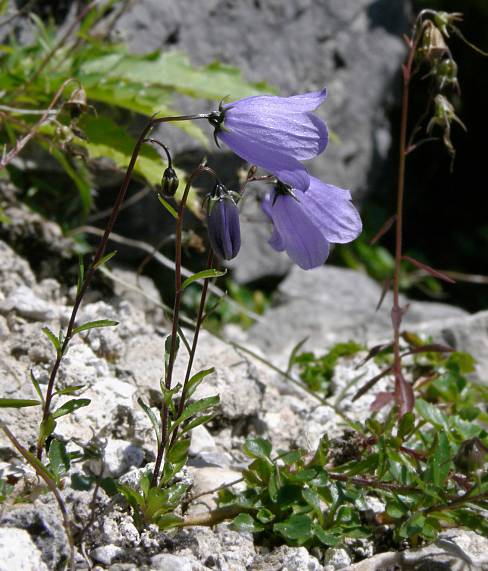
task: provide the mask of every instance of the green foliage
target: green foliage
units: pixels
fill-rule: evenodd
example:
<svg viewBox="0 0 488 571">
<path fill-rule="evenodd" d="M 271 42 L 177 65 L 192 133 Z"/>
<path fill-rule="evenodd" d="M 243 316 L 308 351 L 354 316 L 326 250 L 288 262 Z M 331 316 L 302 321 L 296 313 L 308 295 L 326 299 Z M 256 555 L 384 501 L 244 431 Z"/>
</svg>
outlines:
<svg viewBox="0 0 488 571">
<path fill-rule="evenodd" d="M 339 546 L 345 537 L 368 537 L 384 542 L 388 536 L 393 548 L 408 542 L 412 547 L 423 541 L 433 541 L 443 528 L 457 525 L 488 535 L 488 524 L 481 514 L 488 507 L 488 434 L 485 428 L 487 421 L 485 410 L 488 402 L 488 388 L 471 381 L 467 376 L 473 371 L 473 359 L 465 353 L 432 351 L 411 352 L 409 366 L 423 382 L 417 384 L 416 409 L 398 420 L 395 409 L 381 419 L 373 413 L 355 435 L 354 457 L 335 465 L 334 442 L 329 442 L 325 434 L 314 453 L 299 449 L 273 453 L 269 442 L 262 438 L 247 439 L 243 449 L 251 462 L 244 472 L 245 490 L 241 492 L 225 489 L 220 492 L 220 506 L 232 506 L 241 512 L 233 521 L 234 528 L 255 534 L 257 540 L 271 544 L 285 541 L 288 545 L 321 546 Z M 414 335 L 408 333 L 407 338 L 418 347 L 436 348 L 434 344 L 427 344 Z M 383 508 L 372 515 L 367 498 L 379 500 Z M 343 355 L 337 345 L 332 355 Z"/>
<path fill-rule="evenodd" d="M 182 386 L 179 384 L 169 390 L 161 383 L 163 398 L 168 408 L 168 420 L 164 431 L 158 414 L 141 399 L 137 399 L 139 404 L 146 414 L 154 430 L 159 447 L 163 446 L 166 452 L 161 476 L 155 486 L 150 473 L 143 474 L 140 483 L 140 490 L 124 484 L 118 484 L 117 489 L 124 497 L 132 508 L 137 524 L 141 526 L 150 523 L 155 523 L 162 529 L 177 526 L 183 519 L 173 512 L 179 507 L 188 487 L 177 481 L 177 474 L 187 464 L 190 441 L 189 434 L 192 429 L 199 425 L 207 422 L 213 418 L 215 408 L 219 403 L 219 396 L 213 396 L 197 399 L 191 398 L 204 378 L 215 371 L 211 368 L 194 374 L 188 381 L 185 390 L 185 406 L 179 411 L 179 404 L 182 398 Z M 171 336 L 167 336 L 165 344 L 166 350 L 165 360 L 167 364 L 171 343 Z"/>
<path fill-rule="evenodd" d="M 296 348 L 290 358 L 289 367 L 298 366 L 300 379 L 312 390 L 328 395 L 332 394 L 330 384 L 333 378 L 335 368 L 341 358 L 352 357 L 365 348 L 355 342 L 351 341 L 346 343 L 339 343 L 333 346 L 328 352 L 321 356 L 317 356 L 311 352 L 306 352 L 298 353 Z"/>
<path fill-rule="evenodd" d="M 30 132 L 34 133 L 33 141 L 45 152 L 50 153 L 78 191 L 79 201 L 73 201 L 73 192 L 59 193 L 46 185 L 42 179 L 33 177 L 26 166 L 8 166 L 9 175 L 20 185 L 22 181 L 32 188 L 25 198 L 30 204 L 51 216 L 57 215 L 63 225 L 73 224 L 91 209 L 93 192 L 89 171 L 94 160 L 107 157 L 119 168 L 126 169 L 135 142 L 119 124 L 128 114 L 170 116 L 179 114 L 173 105 L 174 95 L 182 95 L 202 99 L 219 100 L 228 95 L 232 99 L 273 91 L 266 84 L 248 84 L 242 77 L 238 69 L 216 62 L 201 68 L 193 67 L 183 53 L 173 52 L 130 55 L 124 45 L 109 42 L 104 35 L 100 22 L 111 3 L 106 3 L 104 7 L 98 6 L 85 16 L 76 32 L 62 44 L 58 45 L 59 31 L 54 24 L 44 24 L 37 16 L 32 16 L 35 29 L 31 43 L 24 46 L 11 37 L 6 44 L 0 45 L 0 91 L 2 95 L 2 129 L 0 133 L 0 143 L 8 151 L 15 147 L 17 141 Z M 145 145 L 135 168 L 135 174 L 153 186 L 159 184 L 164 166 L 157 151 Z M 196 123 L 183 121 L 174 124 L 202 145 L 208 145 L 208 137 Z M 42 115 L 54 101 L 55 95 L 69 79 L 60 98 L 40 122 Z M 97 34 L 91 32 L 97 24 Z"/>
</svg>

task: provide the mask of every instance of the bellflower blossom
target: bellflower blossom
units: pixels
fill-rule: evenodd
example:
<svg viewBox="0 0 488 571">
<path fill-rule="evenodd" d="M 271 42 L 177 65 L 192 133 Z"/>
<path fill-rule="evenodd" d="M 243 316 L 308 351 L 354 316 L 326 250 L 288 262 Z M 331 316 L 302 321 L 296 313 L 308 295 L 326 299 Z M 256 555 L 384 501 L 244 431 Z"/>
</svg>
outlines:
<svg viewBox="0 0 488 571">
<path fill-rule="evenodd" d="M 289 187 L 279 182 L 262 203 L 262 207 L 273 223 L 273 233 L 268 243 L 277 251 L 286 251 L 292 260 L 303 269 L 311 269 L 322 265 L 328 257 L 330 243 L 347 243 L 358 237 L 362 230 L 362 223 L 358 212 L 352 203 L 349 191 L 323 182 L 311 176 L 309 189 L 305 193 Z"/>
<path fill-rule="evenodd" d="M 239 210 L 231 193 L 222 184 L 217 184 L 212 194 L 208 199 L 207 214 L 208 237 L 213 251 L 220 259 L 229 260 L 237 256 L 240 249 L 241 243 L 239 215 Z"/>
<path fill-rule="evenodd" d="M 209 120 L 214 127 L 216 140 L 222 141 L 239 156 L 251 164 L 261 167 L 273 174 L 280 180 L 294 188 L 304 191 L 310 186 L 310 176 L 300 161 L 311 159 L 323 152 L 328 142 L 328 132 L 326 124 L 312 113 L 326 98 L 326 89 L 319 91 L 296 95 L 291 97 L 265 96 L 253 96 L 220 106 L 219 111 L 212 113 Z"/>
</svg>

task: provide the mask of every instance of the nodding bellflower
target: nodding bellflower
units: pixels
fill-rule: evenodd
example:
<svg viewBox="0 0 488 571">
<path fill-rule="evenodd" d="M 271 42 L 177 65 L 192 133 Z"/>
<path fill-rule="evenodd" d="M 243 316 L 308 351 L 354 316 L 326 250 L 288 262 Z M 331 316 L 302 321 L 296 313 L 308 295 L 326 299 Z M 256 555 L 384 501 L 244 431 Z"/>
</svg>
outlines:
<svg viewBox="0 0 488 571">
<path fill-rule="evenodd" d="M 207 212 L 207 223 L 208 235 L 211 247 L 215 254 L 220 258 L 226 260 L 231 260 L 238 254 L 241 244 L 239 214 L 239 210 L 233 197 L 233 193 L 229 192 L 223 185 L 217 184 L 214 189 L 212 195 L 208 197 Z"/>
<path fill-rule="evenodd" d="M 291 188 L 280 181 L 262 203 L 262 208 L 273 223 L 273 233 L 268 243 L 277 251 L 286 251 L 292 260 L 303 269 L 310 269 L 323 265 L 329 254 L 330 243 L 347 243 L 358 237 L 362 230 L 360 215 L 351 201 L 351 196 L 349 191 L 323 182 L 310 176 L 310 186 L 306 192 Z"/>
<path fill-rule="evenodd" d="M 215 128 L 215 139 L 223 142 L 239 156 L 251 164 L 259 166 L 273 174 L 280 180 L 294 188 L 304 191 L 310 186 L 310 176 L 300 161 L 313 158 L 325 150 L 328 142 L 328 132 L 326 124 L 312 113 L 326 98 L 326 88 L 322 90 L 288 97 L 268 96 L 252 96 L 225 105 L 221 104 L 219 110 L 211 114 L 209 121 Z"/>
</svg>

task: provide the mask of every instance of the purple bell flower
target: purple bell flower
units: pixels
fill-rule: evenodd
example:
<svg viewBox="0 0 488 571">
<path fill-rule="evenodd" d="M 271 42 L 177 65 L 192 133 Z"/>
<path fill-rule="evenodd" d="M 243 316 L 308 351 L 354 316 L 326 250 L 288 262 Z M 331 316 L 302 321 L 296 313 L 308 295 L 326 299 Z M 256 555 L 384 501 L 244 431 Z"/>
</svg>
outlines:
<svg viewBox="0 0 488 571">
<path fill-rule="evenodd" d="M 208 199 L 207 214 L 207 221 L 208 235 L 211 247 L 215 254 L 220 258 L 226 260 L 231 260 L 238 254 L 241 244 L 239 214 L 239 210 L 232 196 L 223 185 L 217 184 L 212 194 Z"/>
<path fill-rule="evenodd" d="M 239 156 L 251 164 L 259 166 L 273 174 L 280 180 L 294 188 L 305 191 L 310 185 L 310 176 L 300 161 L 313 158 L 324 151 L 328 142 L 328 132 L 326 124 L 312 113 L 326 98 L 326 88 L 320 91 L 302 94 L 290 97 L 264 96 L 252 96 L 221 106 L 219 111 L 212 114 L 209 120 L 216 127 L 215 138 L 222 141 Z"/>
<path fill-rule="evenodd" d="M 279 183 L 262 203 L 262 207 L 273 223 L 273 233 L 268 243 L 277 251 L 286 251 L 292 260 L 303 269 L 311 269 L 322 265 L 328 257 L 330 243 L 347 243 L 353 241 L 362 232 L 362 224 L 359 213 L 351 201 L 351 196 L 349 191 L 323 182 L 310 176 L 310 186 L 306 192 L 301 192 Z"/>
</svg>

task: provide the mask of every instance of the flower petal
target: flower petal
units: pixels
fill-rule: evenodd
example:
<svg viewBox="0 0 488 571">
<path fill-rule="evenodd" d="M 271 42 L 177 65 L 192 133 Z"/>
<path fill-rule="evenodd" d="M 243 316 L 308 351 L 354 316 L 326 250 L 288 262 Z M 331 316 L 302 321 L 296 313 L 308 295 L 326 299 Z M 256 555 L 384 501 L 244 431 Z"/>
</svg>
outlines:
<svg viewBox="0 0 488 571">
<path fill-rule="evenodd" d="M 229 260 L 237 256 L 240 249 L 241 241 L 240 233 L 239 212 L 238 208 L 231 199 L 222 198 L 214 204 L 207 216 L 208 235 L 211 246 L 214 252 L 221 258 L 225 260 Z"/>
<path fill-rule="evenodd" d="M 300 200 L 312 223 L 319 229 L 326 240 L 333 243 L 347 243 L 356 239 L 362 230 L 362 223 L 359 213 L 351 201 L 351 196 L 349 191 L 323 182 L 311 176 L 310 185 L 306 193 L 298 195 Z"/>
<path fill-rule="evenodd" d="M 322 265 L 328 257 L 329 251 L 329 244 L 320 231 L 311 221 L 300 203 L 288 195 L 277 195 L 273 192 L 270 199 L 271 203 L 270 213 L 278 235 L 272 235 L 273 242 L 271 246 L 277 245 L 284 248 L 295 263 L 304 269 L 310 269 Z M 279 235 L 281 242 L 277 239 Z"/>
<path fill-rule="evenodd" d="M 324 88 L 319 91 L 306 93 L 288 97 L 281 97 L 269 95 L 267 96 L 253 96 L 241 99 L 237 102 L 240 108 L 246 108 L 250 111 L 261 113 L 263 109 L 274 109 L 283 112 L 306 112 L 315 110 L 324 102 L 327 96 L 327 90 Z M 233 107 L 234 103 L 225 104 L 223 109 L 228 109 Z"/>
<path fill-rule="evenodd" d="M 275 175 L 283 182 L 291 186 L 300 190 L 306 190 L 309 186 L 310 180 L 310 176 L 305 168 L 296 158 L 284 154 L 279 150 L 273 150 L 265 145 L 251 141 L 247 136 L 231 132 L 220 131 L 217 136 L 224 142 L 239 156 L 250 163 L 259 166 Z"/>
<path fill-rule="evenodd" d="M 218 137 L 239 154 L 232 141 L 237 140 L 243 141 L 256 148 L 255 152 L 256 156 L 263 151 L 279 153 L 298 160 L 305 160 L 313 158 L 325 150 L 328 142 L 328 130 L 326 125 L 322 120 L 311 113 L 295 113 L 277 109 L 259 109 L 255 111 L 250 111 L 237 105 L 225 113 L 223 128 L 216 133 Z"/>
</svg>

